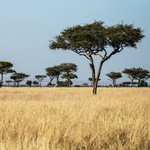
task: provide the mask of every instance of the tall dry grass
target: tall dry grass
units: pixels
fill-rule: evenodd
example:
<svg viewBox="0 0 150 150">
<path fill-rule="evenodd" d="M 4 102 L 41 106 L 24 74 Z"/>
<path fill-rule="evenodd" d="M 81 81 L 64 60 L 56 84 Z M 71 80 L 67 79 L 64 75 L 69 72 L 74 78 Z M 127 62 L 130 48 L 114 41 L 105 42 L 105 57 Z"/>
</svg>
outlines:
<svg viewBox="0 0 150 150">
<path fill-rule="evenodd" d="M 92 89 L 90 88 L 0 88 L 0 150 L 103 150 L 107 149 L 114 150 L 146 150 L 150 149 L 150 88 L 99 88 L 96 96 L 91 95 Z"/>
</svg>

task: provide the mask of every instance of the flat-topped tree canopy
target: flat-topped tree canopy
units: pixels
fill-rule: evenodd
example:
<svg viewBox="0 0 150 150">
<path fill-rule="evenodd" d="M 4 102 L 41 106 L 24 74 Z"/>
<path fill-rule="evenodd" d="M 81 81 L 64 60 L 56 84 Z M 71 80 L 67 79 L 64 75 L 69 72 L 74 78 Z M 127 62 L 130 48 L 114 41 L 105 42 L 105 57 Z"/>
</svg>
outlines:
<svg viewBox="0 0 150 150">
<path fill-rule="evenodd" d="M 4 61 L 0 61 L 0 72 L 1 76 L 0 83 L 0 88 L 2 86 L 3 80 L 3 75 L 5 75 L 9 73 L 13 73 L 16 71 L 12 69 L 13 65 L 11 62 Z"/>
<path fill-rule="evenodd" d="M 92 71 L 93 92 L 94 93 L 96 94 L 97 85 L 100 75 L 103 63 L 107 60 L 113 55 L 120 52 L 125 48 L 127 47 L 131 47 L 136 48 L 136 44 L 144 37 L 143 32 L 140 28 L 134 28 L 133 24 L 128 25 L 123 23 L 112 26 L 105 26 L 103 21 L 96 21 L 90 24 L 86 24 L 82 26 L 80 25 L 74 26 L 63 30 L 59 35 L 55 37 L 55 41 L 51 41 L 50 46 L 49 44 L 50 49 L 55 50 L 55 49 L 70 50 L 78 54 L 86 57 L 90 62 L 90 67 Z M 93 57 L 93 55 L 99 55 L 101 59 L 99 67 L 97 72 L 97 76 L 95 73 L 95 67 Z"/>
</svg>

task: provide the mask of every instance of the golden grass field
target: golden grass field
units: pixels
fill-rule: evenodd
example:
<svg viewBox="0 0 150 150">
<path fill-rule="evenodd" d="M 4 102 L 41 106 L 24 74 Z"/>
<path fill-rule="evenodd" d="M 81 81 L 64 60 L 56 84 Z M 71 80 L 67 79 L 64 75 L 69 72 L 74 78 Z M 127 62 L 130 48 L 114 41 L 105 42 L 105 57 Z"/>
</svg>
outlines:
<svg viewBox="0 0 150 150">
<path fill-rule="evenodd" d="M 98 95 L 92 95 L 92 88 L 4 88 L 0 88 L 0 150 L 107 150 L 150 150 L 150 88 L 98 88 Z"/>
</svg>

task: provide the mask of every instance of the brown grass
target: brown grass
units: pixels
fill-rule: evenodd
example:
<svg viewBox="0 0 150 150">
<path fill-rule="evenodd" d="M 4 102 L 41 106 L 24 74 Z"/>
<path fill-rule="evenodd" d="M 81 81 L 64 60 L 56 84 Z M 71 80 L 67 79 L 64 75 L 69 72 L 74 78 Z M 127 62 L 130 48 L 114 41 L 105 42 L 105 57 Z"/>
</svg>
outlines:
<svg viewBox="0 0 150 150">
<path fill-rule="evenodd" d="M 146 150 L 150 149 L 150 88 L 99 88 L 97 96 L 92 96 L 92 88 L 0 88 L 0 150 L 107 150 L 105 149 L 114 150 Z"/>
</svg>

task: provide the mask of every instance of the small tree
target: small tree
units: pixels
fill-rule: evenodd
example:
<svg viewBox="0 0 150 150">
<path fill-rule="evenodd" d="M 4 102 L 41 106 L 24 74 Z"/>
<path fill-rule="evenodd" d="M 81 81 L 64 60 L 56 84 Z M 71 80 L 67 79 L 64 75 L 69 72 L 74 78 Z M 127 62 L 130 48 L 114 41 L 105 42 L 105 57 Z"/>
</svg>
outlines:
<svg viewBox="0 0 150 150">
<path fill-rule="evenodd" d="M 57 88 L 59 85 L 58 86 L 59 78 L 60 74 L 61 76 L 61 66 L 59 65 L 57 66 L 55 66 L 46 68 L 46 70 L 47 74 L 46 72 L 47 75 L 50 79 L 49 85 L 50 87 L 52 81 L 56 76 L 57 82 Z"/>
<path fill-rule="evenodd" d="M 67 79 L 68 83 L 67 81 L 67 86 L 70 87 L 71 87 L 71 83 L 72 83 L 71 79 L 74 79 L 79 77 L 75 74 L 71 73 L 66 74 L 68 73 L 63 73 L 65 74 L 62 74 L 61 78 L 63 79 Z"/>
<path fill-rule="evenodd" d="M 39 84 L 39 82 L 37 81 L 33 81 L 33 85 L 38 86 Z"/>
<path fill-rule="evenodd" d="M 105 75 L 107 76 L 112 80 L 113 86 L 114 88 L 116 84 L 116 81 L 117 79 L 122 77 L 121 73 L 119 72 L 111 72 Z"/>
<path fill-rule="evenodd" d="M 31 87 L 32 85 L 32 81 L 30 80 L 29 79 L 26 83 L 27 86 Z"/>
<path fill-rule="evenodd" d="M 36 75 L 35 78 L 39 81 L 40 85 L 41 88 L 41 83 L 44 79 L 45 77 L 46 79 L 46 75 Z"/>
<path fill-rule="evenodd" d="M 9 77 L 11 78 L 9 79 L 13 79 L 14 81 L 14 85 L 15 87 L 17 83 L 17 87 L 19 87 L 19 83 L 23 81 L 23 80 L 28 77 L 30 76 L 24 73 L 15 73 Z"/>
<path fill-rule="evenodd" d="M 150 72 L 148 70 L 144 69 L 143 69 L 139 67 L 140 68 L 135 68 L 135 72 L 138 74 L 136 74 L 136 78 L 138 81 L 138 86 L 139 86 L 143 85 L 144 87 L 144 83 L 146 86 L 146 82 L 145 81 L 150 78 Z M 142 79 L 143 81 L 142 82 L 141 81 Z M 140 85 L 140 81 L 141 83 L 141 84 Z"/>
<path fill-rule="evenodd" d="M 4 61 L 0 61 L 0 70 L 1 78 L 0 83 L 0 87 L 2 87 L 3 80 L 3 76 L 9 73 L 13 73 L 16 71 L 12 70 L 13 64 L 10 62 Z"/>
<path fill-rule="evenodd" d="M 71 84 L 71 78 L 74 79 L 72 78 L 76 78 L 78 77 L 74 74 L 73 73 L 77 71 L 77 65 L 72 63 L 62 63 L 61 66 L 61 71 L 64 72 L 64 75 L 62 75 L 62 78 L 66 78 L 68 81 L 68 87 L 71 87 L 70 82 Z"/>
<path fill-rule="evenodd" d="M 143 69 L 139 67 L 140 68 L 131 68 L 129 69 L 125 68 L 122 72 L 126 74 L 127 76 L 131 81 L 131 88 L 133 86 L 132 83 L 134 80 L 138 80 L 138 87 L 139 85 L 141 81 L 141 80 L 146 81 L 150 76 L 150 74 L 148 70 Z"/>
<path fill-rule="evenodd" d="M 92 71 L 93 92 L 93 94 L 97 94 L 97 87 L 101 72 L 103 64 L 108 60 L 114 55 L 121 52 L 127 47 L 132 47 L 136 48 L 136 44 L 145 36 L 141 33 L 143 32 L 140 28 L 136 28 L 131 24 L 132 25 L 122 24 L 116 24 L 118 25 L 107 27 L 109 26 L 104 26 L 104 23 L 95 21 L 94 23 L 90 24 L 83 25 L 83 26 L 79 25 L 65 29 L 62 31 L 60 35 L 56 36 L 56 41 L 51 41 L 50 45 L 50 49 L 54 50 L 57 49 L 69 50 L 74 52 L 88 59 L 90 63 L 90 68 Z M 93 56 L 98 55 L 101 59 L 97 73 L 97 76 L 96 74 Z"/>
<path fill-rule="evenodd" d="M 126 74 L 129 79 L 131 80 L 131 87 L 133 87 L 133 82 L 136 78 L 136 75 L 135 68 L 131 68 L 129 69 L 125 68 L 122 72 L 122 73 Z"/>
<path fill-rule="evenodd" d="M 10 83 L 14 82 L 11 80 L 7 80 L 5 81 L 8 85 L 8 87 L 10 87 Z"/>
</svg>

